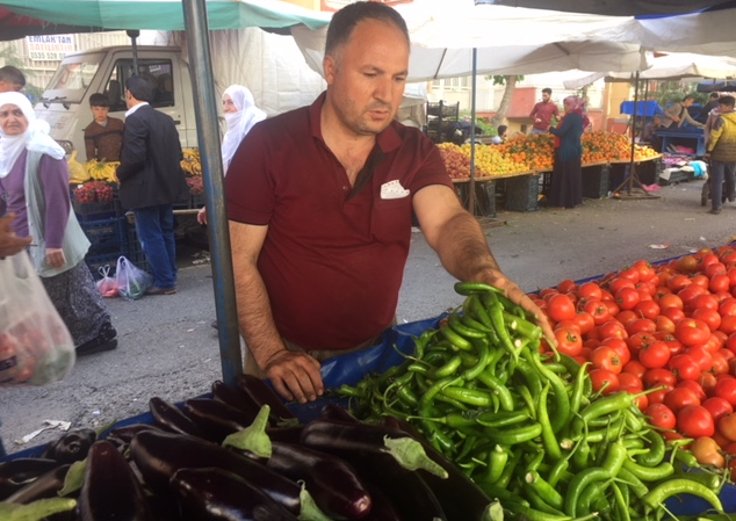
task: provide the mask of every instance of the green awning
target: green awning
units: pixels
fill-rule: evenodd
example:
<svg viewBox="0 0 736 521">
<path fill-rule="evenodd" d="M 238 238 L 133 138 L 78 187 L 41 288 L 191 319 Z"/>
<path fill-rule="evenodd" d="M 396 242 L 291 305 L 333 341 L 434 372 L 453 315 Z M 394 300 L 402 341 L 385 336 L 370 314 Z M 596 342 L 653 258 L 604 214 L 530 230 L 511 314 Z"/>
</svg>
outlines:
<svg viewBox="0 0 736 521">
<path fill-rule="evenodd" d="M 178 0 L 32 0 L 0 0 L 0 7 L 4 7 L 13 13 L 45 21 L 52 24 L 109 29 L 185 30 L 182 1 Z M 232 29 L 248 27 L 260 27 L 266 29 L 279 29 L 301 24 L 313 29 L 329 24 L 329 15 L 304 8 L 278 0 L 206 0 L 209 30 Z"/>
</svg>

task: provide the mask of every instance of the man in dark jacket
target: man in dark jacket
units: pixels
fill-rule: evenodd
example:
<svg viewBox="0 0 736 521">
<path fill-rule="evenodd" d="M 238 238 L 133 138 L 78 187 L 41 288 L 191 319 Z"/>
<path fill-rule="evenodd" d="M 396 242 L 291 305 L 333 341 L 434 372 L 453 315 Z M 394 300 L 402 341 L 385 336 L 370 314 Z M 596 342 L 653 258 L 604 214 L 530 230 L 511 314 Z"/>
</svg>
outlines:
<svg viewBox="0 0 736 521">
<path fill-rule="evenodd" d="M 139 76 L 131 76 L 126 83 L 125 97 L 127 106 L 121 161 L 117 174 L 120 184 L 119 196 L 123 206 L 134 211 L 138 237 L 154 278 L 154 285 L 147 293 L 170 295 L 176 293 L 176 264 L 173 203 L 187 198 L 188 190 L 181 165 L 182 152 L 178 134 L 173 121 L 170 117 L 152 108 L 149 104 L 154 95 L 154 88 L 147 80 Z"/>
</svg>

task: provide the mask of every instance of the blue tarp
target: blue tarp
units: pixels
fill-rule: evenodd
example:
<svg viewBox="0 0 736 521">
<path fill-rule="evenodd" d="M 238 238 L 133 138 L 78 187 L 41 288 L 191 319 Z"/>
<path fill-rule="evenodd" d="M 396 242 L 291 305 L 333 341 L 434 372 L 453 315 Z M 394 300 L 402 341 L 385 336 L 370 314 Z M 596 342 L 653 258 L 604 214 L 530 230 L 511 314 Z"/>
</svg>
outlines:
<svg viewBox="0 0 736 521">
<path fill-rule="evenodd" d="M 657 114 L 663 114 L 664 111 L 657 101 L 638 101 L 636 104 L 636 108 L 637 116 L 651 117 Z M 629 115 L 634 115 L 634 101 L 625 101 L 621 103 L 620 112 Z"/>
</svg>

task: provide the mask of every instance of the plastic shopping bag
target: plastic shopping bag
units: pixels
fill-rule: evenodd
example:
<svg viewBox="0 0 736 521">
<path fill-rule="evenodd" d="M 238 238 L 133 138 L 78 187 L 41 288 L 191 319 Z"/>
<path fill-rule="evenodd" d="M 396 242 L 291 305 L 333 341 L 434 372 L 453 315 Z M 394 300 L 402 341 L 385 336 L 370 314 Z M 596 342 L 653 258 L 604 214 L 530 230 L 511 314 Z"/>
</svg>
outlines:
<svg viewBox="0 0 736 521">
<path fill-rule="evenodd" d="M 0 385 L 27 383 L 41 385 L 61 380 L 71 369 L 75 361 L 75 353 L 74 344 L 69 332 L 48 296 L 26 252 L 22 252 L 0 260 L 0 343 Z"/>
<path fill-rule="evenodd" d="M 119 289 L 117 284 L 117 280 L 109 275 L 111 268 L 108 264 L 99 268 L 99 272 L 102 276 L 102 278 L 96 282 L 97 289 L 101 296 L 107 298 L 111 298 L 119 296 Z"/>
<path fill-rule="evenodd" d="M 116 279 L 118 290 L 121 296 L 130 300 L 140 299 L 153 284 L 153 279 L 151 275 L 137 267 L 124 256 L 120 256 L 117 261 L 116 274 Z"/>
</svg>

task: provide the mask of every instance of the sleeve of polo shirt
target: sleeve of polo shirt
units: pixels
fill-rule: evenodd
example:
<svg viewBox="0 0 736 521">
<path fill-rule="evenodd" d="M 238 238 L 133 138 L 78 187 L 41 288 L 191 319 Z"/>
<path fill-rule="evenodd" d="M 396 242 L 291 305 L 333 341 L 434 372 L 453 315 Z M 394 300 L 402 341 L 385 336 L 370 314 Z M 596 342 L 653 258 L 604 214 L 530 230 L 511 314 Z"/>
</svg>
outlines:
<svg viewBox="0 0 736 521">
<path fill-rule="evenodd" d="M 427 186 L 437 184 L 453 187 L 452 181 L 448 174 L 443 160 L 439 150 L 431 141 L 427 140 L 428 145 L 428 149 L 422 165 L 419 169 L 411 185 L 411 192 L 416 193 L 421 189 Z"/>
<path fill-rule="evenodd" d="M 257 126 L 251 130 L 238 147 L 229 167 L 225 181 L 225 191 L 228 219 L 237 222 L 256 225 L 266 225 L 270 221 L 275 202 L 274 182 L 271 173 L 272 166 L 271 162 L 272 150 L 268 145 L 267 133 L 261 126 Z"/>
</svg>

